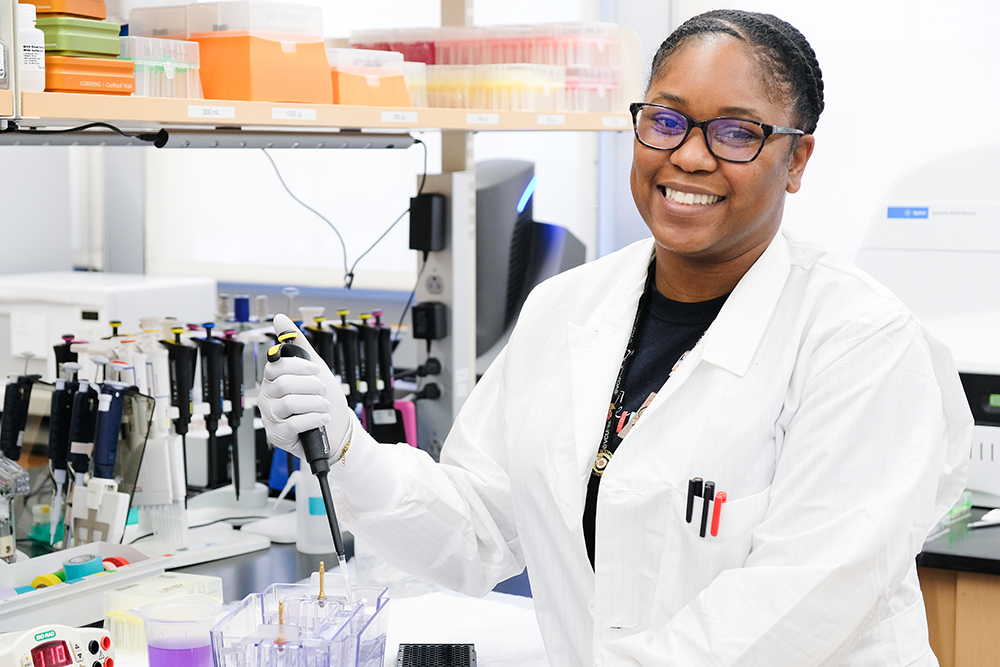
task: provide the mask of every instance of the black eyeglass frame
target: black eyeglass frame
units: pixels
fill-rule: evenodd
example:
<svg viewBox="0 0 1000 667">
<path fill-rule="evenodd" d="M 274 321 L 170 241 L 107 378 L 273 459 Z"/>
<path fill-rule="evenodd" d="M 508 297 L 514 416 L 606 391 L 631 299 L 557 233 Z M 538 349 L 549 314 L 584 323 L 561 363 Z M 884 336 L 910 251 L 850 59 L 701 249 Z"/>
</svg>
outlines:
<svg viewBox="0 0 1000 667">
<path fill-rule="evenodd" d="M 683 112 L 668 106 L 654 103 L 638 102 L 632 102 L 629 107 L 632 118 L 635 137 L 642 145 L 655 150 L 675 150 L 681 147 L 690 135 L 692 129 L 697 128 L 701 130 L 705 139 L 705 145 L 710 154 L 717 159 L 728 162 L 742 164 L 753 162 L 760 155 L 767 140 L 772 134 L 805 135 L 806 133 L 799 129 L 773 125 L 738 117 L 723 116 L 702 121 L 698 121 Z M 713 150 L 706 131 L 709 124 L 721 120 L 733 120 L 756 125 L 761 129 L 764 135 L 756 152 L 751 158 L 744 160 L 737 160 L 720 156 Z M 643 141 L 638 132 L 638 115 L 641 109 L 647 107 L 664 109 L 678 114 L 687 120 L 687 130 L 677 145 L 671 148 L 652 145 Z"/>
</svg>

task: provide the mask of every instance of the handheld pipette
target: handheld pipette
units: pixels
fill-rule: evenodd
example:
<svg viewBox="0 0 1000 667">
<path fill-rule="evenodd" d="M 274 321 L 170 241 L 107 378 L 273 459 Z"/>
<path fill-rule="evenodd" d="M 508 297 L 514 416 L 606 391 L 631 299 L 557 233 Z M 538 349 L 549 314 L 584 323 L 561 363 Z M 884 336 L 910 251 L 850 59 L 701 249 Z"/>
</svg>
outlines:
<svg viewBox="0 0 1000 667">
<path fill-rule="evenodd" d="M 25 367 L 25 374 L 18 376 L 6 385 L 2 418 L 0 422 L 0 452 L 9 459 L 16 462 L 20 458 L 25 429 L 27 424 L 28 412 L 31 392 L 34 381 L 40 379 L 40 375 L 27 375 L 27 364 L 34 355 L 26 352 L 22 355 L 26 358 Z"/>
<path fill-rule="evenodd" d="M 234 330 L 226 330 L 224 342 L 225 366 L 224 379 L 225 395 L 230 402 L 231 410 L 226 415 L 231 429 L 233 482 L 236 497 L 239 501 L 240 489 L 240 480 L 238 446 L 238 431 L 244 408 L 244 343 L 238 340 Z"/>
<path fill-rule="evenodd" d="M 159 342 L 167 348 L 170 372 L 171 404 L 178 409 L 178 417 L 173 420 L 175 432 L 181 436 L 182 443 L 184 475 L 187 476 L 187 461 L 186 436 L 188 432 L 193 410 L 193 387 L 195 370 L 197 362 L 197 348 L 185 345 L 180 338 L 186 329 L 179 327 L 175 327 L 170 330 L 175 336 L 174 341 L 163 340 Z"/>
<path fill-rule="evenodd" d="M 341 309 L 337 314 L 341 317 L 341 323 L 335 326 L 337 337 L 337 354 L 341 362 L 342 382 L 347 385 L 347 403 L 352 409 L 363 399 L 359 387 L 359 335 L 357 330 L 348 323 L 346 318 L 350 311 Z"/>
<path fill-rule="evenodd" d="M 50 544 L 54 544 L 58 526 L 61 518 L 64 495 L 66 489 L 68 465 L 67 460 L 69 452 L 73 399 L 78 387 L 77 374 L 81 367 L 80 363 L 66 362 L 61 365 L 63 377 L 56 381 L 56 387 L 52 394 L 49 428 L 49 456 L 55 489 L 52 502 L 50 504 Z"/>
<path fill-rule="evenodd" d="M 329 486 L 328 477 L 331 449 L 325 427 L 318 427 L 299 434 L 305 458 L 319 484 L 325 508 L 349 603 L 353 606 L 353 598 L 347 573 L 344 545 Z M 297 331 L 288 331 L 278 334 L 278 343 L 270 348 L 267 353 L 268 363 L 274 362 L 283 357 L 296 357 L 309 359 L 308 353 L 293 343 L 298 336 Z"/>
<path fill-rule="evenodd" d="M 223 471 L 219 470 L 217 453 L 218 447 L 218 439 L 217 434 L 219 422 L 223 414 L 223 403 L 225 392 L 225 346 L 221 339 L 211 336 L 215 323 L 210 322 L 203 324 L 206 334 L 204 338 L 193 338 L 201 354 L 201 376 L 202 396 L 209 406 L 209 411 L 205 416 L 206 429 L 208 433 L 208 476 L 209 486 L 217 485 L 224 476 Z"/>
</svg>

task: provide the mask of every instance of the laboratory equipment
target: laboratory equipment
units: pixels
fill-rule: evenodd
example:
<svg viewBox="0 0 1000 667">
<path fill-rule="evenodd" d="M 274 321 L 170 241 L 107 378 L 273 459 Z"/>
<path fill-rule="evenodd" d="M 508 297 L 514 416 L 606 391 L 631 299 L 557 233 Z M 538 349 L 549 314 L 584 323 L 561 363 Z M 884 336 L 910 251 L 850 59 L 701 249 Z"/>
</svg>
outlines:
<svg viewBox="0 0 1000 667">
<path fill-rule="evenodd" d="M 216 665 L 223 667 L 279 666 L 298 667 L 319 664 L 335 667 L 379 667 L 383 664 L 388 616 L 388 591 L 384 588 L 361 588 L 354 591 L 352 604 L 342 589 L 326 590 L 323 576 L 314 574 L 310 584 L 274 584 L 263 592 L 249 595 L 212 629 L 212 644 Z"/>
<path fill-rule="evenodd" d="M 240 498 L 240 478 L 238 432 L 244 409 L 244 388 L 245 366 L 244 352 L 245 344 L 236 338 L 236 332 L 232 330 L 227 330 L 223 341 L 225 361 L 224 376 L 224 395 L 230 404 L 230 411 L 226 413 L 228 423 L 231 429 L 232 475 L 236 500 Z"/>
<path fill-rule="evenodd" d="M 36 5 L 38 17 L 51 15 L 72 16 L 102 20 L 107 17 L 105 0 L 36 0 L 31 3 Z"/>
<path fill-rule="evenodd" d="M 43 92 L 46 86 L 45 36 L 36 26 L 36 7 L 31 4 L 17 3 L 14 8 L 17 25 L 16 52 L 17 81 L 21 91 Z"/>
<path fill-rule="evenodd" d="M 120 25 L 107 21 L 67 16 L 51 15 L 37 18 L 35 26 L 45 34 L 46 55 L 95 57 L 118 57 L 121 46 L 119 39 Z"/>
<path fill-rule="evenodd" d="M 15 497 L 27 495 L 30 490 L 30 479 L 28 473 L 16 463 L 0 454 L 0 560 L 10 563 L 14 562 L 16 555 L 15 543 L 16 539 L 16 528 L 13 507 Z"/>
<path fill-rule="evenodd" d="M 328 482 L 329 460 L 331 449 L 325 427 L 319 427 L 298 434 L 304 457 L 319 484 L 330 530 L 338 558 L 345 591 L 349 602 L 354 603 L 346 566 L 346 558 L 343 541 Z M 278 333 L 278 343 L 268 350 L 267 356 L 268 362 L 272 363 L 284 357 L 297 357 L 309 359 L 308 353 L 294 343 L 299 333 L 294 330 Z"/>
<path fill-rule="evenodd" d="M 399 645 L 396 663 L 397 667 L 420 667 L 442 665 L 450 667 L 476 667 L 478 663 L 474 644 L 414 644 L 408 643 Z"/>
<path fill-rule="evenodd" d="M 892 290 L 933 335 L 950 347 L 975 421 L 970 449 L 970 465 L 967 487 L 972 493 L 972 505 L 1000 508 L 1000 345 L 994 333 L 1000 326 L 1000 308 L 990 289 L 1000 256 L 1000 198 L 987 196 L 996 191 L 989 167 L 996 146 L 986 146 L 936 159 L 898 178 L 875 213 L 854 263 Z"/>
<path fill-rule="evenodd" d="M 132 61 L 103 57 L 85 57 L 58 55 L 46 55 L 45 60 L 45 89 L 50 92 L 111 94 L 130 96 L 135 89 L 134 65 Z"/>
<path fill-rule="evenodd" d="M 348 405 L 352 408 L 362 401 L 364 392 L 367 388 L 362 385 L 363 380 L 360 375 L 360 337 L 357 329 L 347 322 L 347 316 L 351 313 L 347 310 L 339 310 L 337 313 L 340 318 L 340 323 L 333 325 L 336 335 L 336 344 L 337 358 L 341 372 L 340 377 L 344 385 Z"/>
<path fill-rule="evenodd" d="M 177 409 L 177 417 L 173 418 L 174 432 L 181 437 L 185 476 L 187 472 L 187 446 L 186 439 L 193 412 L 193 392 L 198 350 L 184 343 L 181 336 L 186 331 L 181 327 L 174 327 L 170 330 L 175 340 L 162 340 L 158 341 L 168 350 L 170 385 L 171 405 Z"/>
<path fill-rule="evenodd" d="M 55 624 L 45 624 L 23 631 L 0 634 L 0 667 L 113 667 L 116 655 L 114 643 L 103 629 L 77 628 Z"/>
<path fill-rule="evenodd" d="M 129 613 L 143 620 L 149 667 L 174 667 L 178 665 L 189 667 L 214 667 L 210 631 L 221 608 L 220 601 L 210 596 L 198 593 L 189 595 L 152 602 L 129 610 Z"/>
<path fill-rule="evenodd" d="M 226 470 L 220 466 L 221 459 L 218 438 L 219 421 L 224 416 L 223 403 L 226 393 L 225 380 L 226 358 L 225 345 L 221 339 L 211 336 L 215 325 L 212 321 L 203 325 L 206 335 L 202 338 L 192 338 L 200 353 L 200 369 L 202 398 L 208 405 L 208 412 L 204 417 L 208 437 L 207 450 L 207 488 L 215 488 L 224 485 L 228 478 Z M 223 458 L 228 460 L 228 455 Z"/>
<path fill-rule="evenodd" d="M 393 52 L 361 49 L 327 48 L 326 53 L 330 67 L 333 93 L 332 100 L 334 104 L 348 104 L 378 106 L 393 106 L 406 107 L 411 106 L 408 88 L 403 72 L 403 54 Z"/>
<path fill-rule="evenodd" d="M 173 39 L 160 39 L 151 37 L 127 36 L 121 38 L 121 59 L 127 59 L 134 62 L 135 90 L 133 96 L 202 99 L 200 76 L 200 58 L 199 45 L 195 42 Z"/>
<path fill-rule="evenodd" d="M 26 630 L 40 624 L 51 623 L 79 626 L 100 622 L 103 617 L 103 598 L 104 592 L 163 572 L 165 560 L 161 558 L 149 558 L 133 547 L 101 542 L 54 552 L 0 567 L 0 589 L 7 587 L 16 589 L 29 584 L 39 576 L 57 573 L 62 570 L 66 561 L 85 555 L 96 555 L 104 565 L 105 574 L 87 577 L 75 583 L 60 583 L 46 588 L 34 589 L 0 601 L 0 628 L 7 630 Z"/>
<path fill-rule="evenodd" d="M 18 358 L 23 351 L 32 351 L 36 356 L 30 360 L 28 373 L 48 378 L 59 377 L 52 341 L 62 334 L 72 333 L 78 341 L 96 342 L 108 334 L 103 323 L 113 319 L 121 321 L 126 331 L 135 331 L 142 317 L 157 313 L 168 313 L 185 321 L 200 322 L 210 320 L 214 311 L 216 284 L 212 278 L 179 277 L 67 271 L 18 274 L 0 276 L 0 330 L 10 331 L 10 347 L 0 347 L 0 374 L 5 376 L 23 370 L 23 360 Z M 81 378 L 94 378 L 94 369 L 89 359 L 81 359 Z"/>
<path fill-rule="evenodd" d="M 222 602 L 223 596 L 222 580 L 218 577 L 176 572 L 163 572 L 144 579 L 119 586 L 104 592 L 104 626 L 118 650 L 128 652 L 146 652 L 145 628 L 142 619 L 129 613 L 130 609 L 175 598 L 180 598 L 196 594 L 205 595 Z"/>
<path fill-rule="evenodd" d="M 0 417 L 0 454 L 16 462 L 20 458 L 25 429 L 27 424 L 32 387 L 34 383 L 40 376 L 27 374 L 27 363 L 33 354 L 26 352 L 25 374 L 17 376 L 7 383 L 5 390 L 2 419 Z"/>
<path fill-rule="evenodd" d="M 56 386 L 52 393 L 49 421 L 49 437 L 48 448 L 54 486 L 53 497 L 50 503 L 50 544 L 55 544 L 57 527 L 63 516 L 62 511 L 68 488 L 68 456 L 70 444 L 70 429 L 74 396 L 79 386 L 77 374 L 81 366 L 73 361 L 60 364 L 61 377 L 56 380 Z"/>
</svg>

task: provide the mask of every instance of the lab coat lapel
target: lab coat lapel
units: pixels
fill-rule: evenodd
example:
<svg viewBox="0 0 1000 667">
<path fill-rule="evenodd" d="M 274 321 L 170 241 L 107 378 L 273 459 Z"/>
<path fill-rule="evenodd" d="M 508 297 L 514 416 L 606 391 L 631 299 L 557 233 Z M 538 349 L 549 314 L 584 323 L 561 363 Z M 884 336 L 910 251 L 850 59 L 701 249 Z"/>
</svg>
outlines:
<svg viewBox="0 0 1000 667">
<path fill-rule="evenodd" d="M 581 326 L 569 321 L 567 334 L 572 377 L 572 413 L 574 433 L 576 481 L 583 482 L 588 479 L 606 422 L 611 396 L 644 286 L 652 250 L 651 243 L 642 245 L 622 258 L 630 264 L 623 274 L 596 304 L 592 315 Z M 578 523 L 579 513 L 571 518 Z"/>
<path fill-rule="evenodd" d="M 766 250 L 739 282 L 713 324 L 709 328 L 704 338 L 701 359 L 726 369 L 741 377 L 745 376 L 760 344 L 789 274 L 791 266 L 787 239 L 780 230 Z"/>
</svg>

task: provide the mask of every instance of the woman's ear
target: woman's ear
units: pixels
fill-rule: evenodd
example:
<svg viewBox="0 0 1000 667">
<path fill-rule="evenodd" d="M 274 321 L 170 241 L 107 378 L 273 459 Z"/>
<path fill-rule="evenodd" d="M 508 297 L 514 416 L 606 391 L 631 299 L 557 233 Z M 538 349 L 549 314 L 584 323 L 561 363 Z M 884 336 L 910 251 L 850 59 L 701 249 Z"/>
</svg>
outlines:
<svg viewBox="0 0 1000 667">
<path fill-rule="evenodd" d="M 788 176 L 786 187 L 787 193 L 795 193 L 800 189 L 802 175 L 815 147 L 815 140 L 814 135 L 809 134 L 798 137 L 795 149 L 791 152 L 789 161 Z"/>
</svg>

